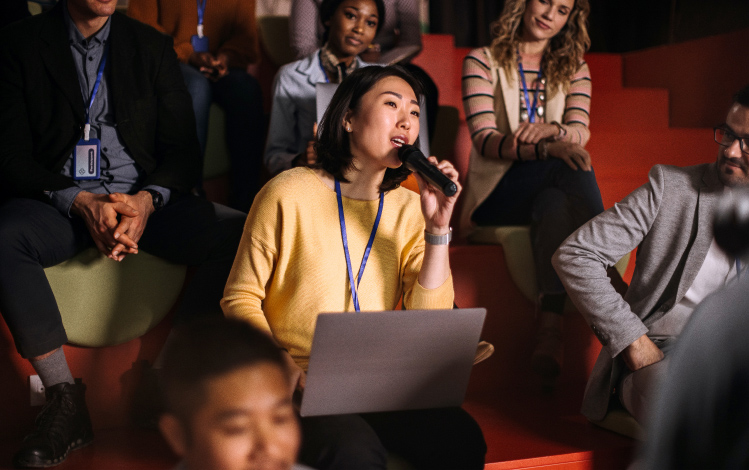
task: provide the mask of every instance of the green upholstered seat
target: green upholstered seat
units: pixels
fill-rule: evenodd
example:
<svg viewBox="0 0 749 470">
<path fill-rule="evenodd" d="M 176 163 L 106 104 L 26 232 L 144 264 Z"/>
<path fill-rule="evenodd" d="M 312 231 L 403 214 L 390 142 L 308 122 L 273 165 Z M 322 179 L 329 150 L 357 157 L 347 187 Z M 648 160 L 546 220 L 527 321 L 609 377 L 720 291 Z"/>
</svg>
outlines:
<svg viewBox="0 0 749 470">
<path fill-rule="evenodd" d="M 90 248 L 61 264 L 45 269 L 45 273 L 50 283 L 62 315 L 62 319 L 70 342 L 82 346 L 96 347 L 120 344 L 141 336 L 161 321 L 175 304 L 184 283 L 187 267 L 182 265 L 176 265 L 141 251 L 136 255 L 129 255 L 121 262 L 115 262 L 99 254 L 95 248 Z"/>
<path fill-rule="evenodd" d="M 42 13 L 42 8 L 41 4 L 35 1 L 29 1 L 27 2 L 29 11 L 32 15 L 36 15 Z"/>
<path fill-rule="evenodd" d="M 484 227 L 477 227 L 468 238 L 471 243 L 480 244 L 497 244 L 502 245 L 509 272 L 514 282 L 521 292 L 531 301 L 536 301 L 538 294 L 535 269 L 531 245 L 529 226 L 505 226 L 499 227 L 488 226 Z M 618 272 L 623 276 L 629 261 L 630 255 L 626 254 L 615 266 Z"/>
<path fill-rule="evenodd" d="M 231 165 L 226 140 L 226 118 L 224 110 L 214 102 L 210 105 L 208 131 L 206 143 L 206 148 L 203 166 L 203 179 L 210 179 L 228 173 Z"/>
</svg>

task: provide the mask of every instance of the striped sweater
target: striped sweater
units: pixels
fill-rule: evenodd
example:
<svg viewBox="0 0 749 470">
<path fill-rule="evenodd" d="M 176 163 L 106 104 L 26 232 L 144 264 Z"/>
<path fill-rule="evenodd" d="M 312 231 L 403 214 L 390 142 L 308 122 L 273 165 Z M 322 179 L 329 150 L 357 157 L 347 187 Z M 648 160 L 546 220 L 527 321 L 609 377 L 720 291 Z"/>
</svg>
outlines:
<svg viewBox="0 0 749 470">
<path fill-rule="evenodd" d="M 464 110 L 473 145 L 485 158 L 516 160 L 519 152 L 522 161 L 536 159 L 535 145 L 520 145 L 519 151 L 513 139 L 503 139 L 506 136 L 497 129 L 494 108 L 494 88 L 492 84 L 492 73 L 489 59 L 486 55 L 483 47 L 470 51 L 463 63 L 462 88 Z M 565 110 L 561 124 L 567 130 L 563 140 L 585 145 L 590 137 L 589 125 L 590 117 L 589 113 L 592 87 L 589 68 L 586 63 L 582 62 L 577 72 L 571 79 L 565 102 Z M 539 73 L 537 69 L 528 70 L 524 63 L 524 74 L 532 102 Z M 525 100 L 523 91 L 519 82 L 518 90 L 522 111 Z M 538 84 L 540 91 L 544 90 L 543 84 Z M 543 116 L 536 122 L 544 122 Z M 502 149 L 500 156 L 500 144 Z"/>
</svg>

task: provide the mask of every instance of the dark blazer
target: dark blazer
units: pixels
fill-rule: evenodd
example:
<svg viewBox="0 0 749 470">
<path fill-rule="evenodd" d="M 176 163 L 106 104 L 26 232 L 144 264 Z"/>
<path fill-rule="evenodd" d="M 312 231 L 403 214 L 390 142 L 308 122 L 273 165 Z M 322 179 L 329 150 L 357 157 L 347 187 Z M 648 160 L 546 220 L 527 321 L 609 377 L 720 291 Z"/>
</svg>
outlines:
<svg viewBox="0 0 749 470">
<path fill-rule="evenodd" d="M 60 190 L 75 185 L 72 179 L 59 173 L 82 134 L 85 117 L 85 108 L 69 43 L 63 15 L 62 4 L 58 3 L 51 11 L 13 24 L 0 31 L 0 190 L 0 197 L 19 197 L 42 198 L 44 190 Z M 171 39 L 148 26 L 115 12 L 111 18 L 110 53 L 106 71 L 111 90 L 117 129 L 132 157 L 148 174 L 142 185 L 154 184 L 180 192 L 188 192 L 198 179 L 200 172 L 200 156 L 191 99 L 183 80 Z"/>
</svg>

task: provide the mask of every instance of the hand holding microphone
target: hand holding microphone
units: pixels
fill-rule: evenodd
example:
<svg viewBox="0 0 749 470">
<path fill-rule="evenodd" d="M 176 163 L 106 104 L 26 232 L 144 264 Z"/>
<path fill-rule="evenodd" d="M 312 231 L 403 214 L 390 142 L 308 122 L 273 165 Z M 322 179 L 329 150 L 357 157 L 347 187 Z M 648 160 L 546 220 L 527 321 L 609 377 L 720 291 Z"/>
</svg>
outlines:
<svg viewBox="0 0 749 470">
<path fill-rule="evenodd" d="M 399 158 L 409 169 L 418 173 L 432 185 L 440 190 L 448 197 L 455 195 L 458 189 L 456 184 L 435 166 L 429 162 L 422 152 L 416 147 L 412 145 L 403 145 L 398 151 Z"/>
</svg>

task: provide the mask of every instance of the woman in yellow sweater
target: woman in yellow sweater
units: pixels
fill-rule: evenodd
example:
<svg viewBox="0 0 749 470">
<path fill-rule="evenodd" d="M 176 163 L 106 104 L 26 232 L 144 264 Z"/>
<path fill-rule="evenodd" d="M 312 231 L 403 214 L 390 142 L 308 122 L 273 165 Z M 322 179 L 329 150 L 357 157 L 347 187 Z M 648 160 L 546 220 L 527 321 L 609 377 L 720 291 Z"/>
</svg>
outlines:
<svg viewBox="0 0 749 470">
<path fill-rule="evenodd" d="M 398 147 L 416 142 L 419 130 L 419 84 L 400 67 L 369 67 L 356 70 L 340 85 L 320 126 L 316 147 L 319 163 L 315 169 L 300 167 L 281 173 L 261 190 L 250 211 L 235 262 L 226 287 L 222 307 L 227 316 L 243 319 L 271 335 L 284 352 L 296 388 L 303 389 L 316 317 L 322 311 L 393 310 L 402 296 L 407 308 L 452 308 L 453 289 L 448 256 L 449 222 L 458 194 L 448 198 L 418 177 L 421 196 L 398 186 L 410 173 L 398 159 Z M 385 468 L 386 451 L 395 451 L 419 468 L 483 468 L 485 445 L 479 426 L 460 408 L 451 409 L 303 418 L 302 462 L 318 469 L 351 468 Z M 457 184 L 458 173 L 449 162 L 430 159 Z M 352 289 L 351 277 L 356 279 L 359 287 Z M 371 252 L 364 254 L 371 238 Z"/>
</svg>

